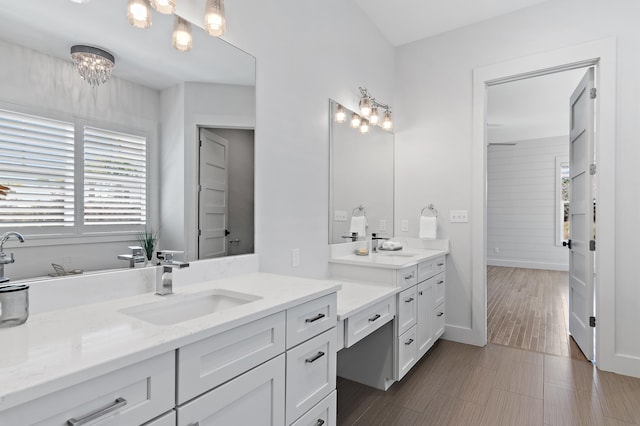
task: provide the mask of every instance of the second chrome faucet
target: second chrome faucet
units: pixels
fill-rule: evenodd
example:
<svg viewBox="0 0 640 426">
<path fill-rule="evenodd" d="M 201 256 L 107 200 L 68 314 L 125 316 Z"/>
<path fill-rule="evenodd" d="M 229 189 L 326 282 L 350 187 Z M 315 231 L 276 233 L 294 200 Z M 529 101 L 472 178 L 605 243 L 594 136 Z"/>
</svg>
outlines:
<svg viewBox="0 0 640 426">
<path fill-rule="evenodd" d="M 189 266 L 190 263 L 174 260 L 174 255 L 184 253 L 183 251 L 167 250 L 163 250 L 156 253 L 159 261 L 159 265 L 163 267 L 158 269 L 156 280 L 156 295 L 168 295 L 173 293 L 173 268 L 181 269 Z"/>
</svg>

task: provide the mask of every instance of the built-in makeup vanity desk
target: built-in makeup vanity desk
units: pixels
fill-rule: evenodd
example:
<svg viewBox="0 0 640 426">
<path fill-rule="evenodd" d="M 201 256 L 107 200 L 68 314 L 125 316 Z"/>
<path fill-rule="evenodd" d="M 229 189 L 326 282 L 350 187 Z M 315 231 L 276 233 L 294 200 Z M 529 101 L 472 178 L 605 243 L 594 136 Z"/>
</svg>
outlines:
<svg viewBox="0 0 640 426">
<path fill-rule="evenodd" d="M 333 282 L 257 273 L 257 256 L 252 255 L 219 260 L 192 262 L 191 267 L 175 272 L 174 281 L 189 284 L 174 286 L 174 294 L 165 297 L 153 294 L 156 267 L 32 284 L 31 295 L 33 303 L 33 313 L 25 324 L 0 331 L 0 425 L 71 425 L 98 424 L 111 425 L 190 426 L 200 424 L 295 426 L 313 424 L 335 425 L 336 401 L 336 291 L 341 287 Z M 45 309 L 47 303 L 54 305 L 57 309 Z M 214 311 L 199 312 L 203 306 Z M 74 298 L 84 303 L 68 302 Z"/>
<path fill-rule="evenodd" d="M 385 390 L 395 381 L 400 380 L 433 345 L 444 332 L 445 314 L 446 256 L 448 252 L 448 239 L 429 242 L 429 249 L 421 240 L 405 241 L 404 250 L 372 252 L 365 256 L 357 255 L 356 251 L 366 247 L 367 242 L 357 242 L 330 246 L 330 269 L 332 278 L 341 282 L 342 288 L 338 293 L 338 375 L 342 377 Z"/>
</svg>

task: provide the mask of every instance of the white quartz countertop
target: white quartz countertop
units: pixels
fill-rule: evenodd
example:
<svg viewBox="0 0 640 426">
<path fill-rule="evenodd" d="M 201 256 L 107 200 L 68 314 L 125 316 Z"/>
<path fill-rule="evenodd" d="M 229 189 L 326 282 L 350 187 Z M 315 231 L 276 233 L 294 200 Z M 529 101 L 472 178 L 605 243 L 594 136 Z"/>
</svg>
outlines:
<svg viewBox="0 0 640 426">
<path fill-rule="evenodd" d="M 331 263 L 345 264 L 359 266 L 366 266 L 378 268 L 399 269 L 415 265 L 423 261 L 448 254 L 449 250 L 435 249 L 406 248 L 398 251 L 381 251 L 376 253 L 370 252 L 369 255 L 364 256 L 353 254 L 332 257 L 329 261 Z"/>
<path fill-rule="evenodd" d="M 214 280 L 174 288 L 175 295 L 185 295 L 212 289 L 218 289 L 255 295 L 261 299 L 246 304 L 172 325 L 155 325 L 135 318 L 118 311 L 126 308 L 153 302 L 166 304 L 174 295 L 160 296 L 150 293 L 32 315 L 24 325 L 0 329 L 0 411 L 33 399 L 82 382 L 125 366 L 233 328 L 339 290 L 341 286 L 335 281 L 325 281 L 259 273 Z"/>
<path fill-rule="evenodd" d="M 337 292 L 337 314 L 338 320 L 344 320 L 353 315 L 377 303 L 402 291 L 404 288 L 374 284 L 369 284 L 362 282 L 354 282 L 339 280 L 342 286 L 341 290 Z"/>
</svg>

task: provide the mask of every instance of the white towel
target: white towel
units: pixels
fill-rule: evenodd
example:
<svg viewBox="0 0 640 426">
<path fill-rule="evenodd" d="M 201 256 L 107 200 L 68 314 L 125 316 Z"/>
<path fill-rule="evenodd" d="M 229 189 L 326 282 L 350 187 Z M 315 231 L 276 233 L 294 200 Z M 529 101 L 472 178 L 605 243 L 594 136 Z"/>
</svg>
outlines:
<svg viewBox="0 0 640 426">
<path fill-rule="evenodd" d="M 368 225 L 367 220 L 365 216 L 352 216 L 350 226 L 350 233 L 357 233 L 359 237 L 366 237 L 366 228 Z"/>
<path fill-rule="evenodd" d="M 437 217 L 420 216 L 419 239 L 436 239 L 437 229 Z"/>
</svg>

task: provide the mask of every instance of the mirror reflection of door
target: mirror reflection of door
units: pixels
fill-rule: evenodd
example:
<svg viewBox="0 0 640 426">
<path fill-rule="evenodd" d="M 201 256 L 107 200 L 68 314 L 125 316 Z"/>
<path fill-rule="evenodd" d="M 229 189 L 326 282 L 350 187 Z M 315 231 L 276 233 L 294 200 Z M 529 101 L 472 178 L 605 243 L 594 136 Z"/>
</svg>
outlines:
<svg viewBox="0 0 640 426">
<path fill-rule="evenodd" d="M 200 259 L 250 253 L 254 253 L 254 176 L 253 172 L 254 160 L 254 131 L 241 129 L 200 128 L 199 179 L 199 227 L 198 231 L 199 239 L 198 246 Z"/>
</svg>

